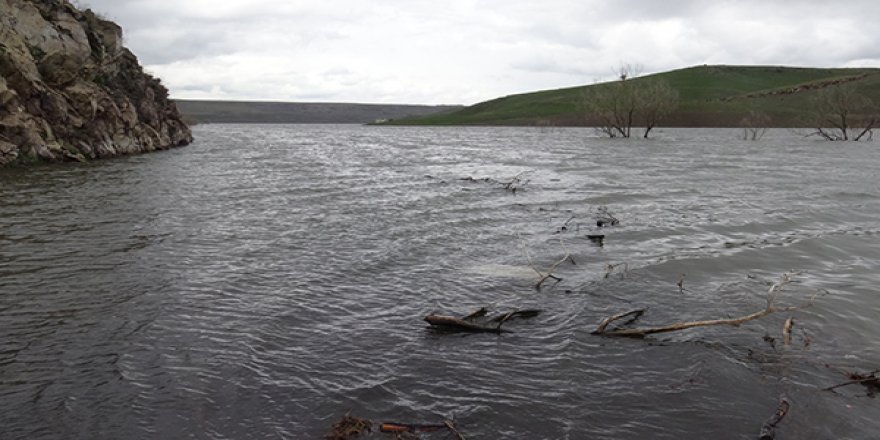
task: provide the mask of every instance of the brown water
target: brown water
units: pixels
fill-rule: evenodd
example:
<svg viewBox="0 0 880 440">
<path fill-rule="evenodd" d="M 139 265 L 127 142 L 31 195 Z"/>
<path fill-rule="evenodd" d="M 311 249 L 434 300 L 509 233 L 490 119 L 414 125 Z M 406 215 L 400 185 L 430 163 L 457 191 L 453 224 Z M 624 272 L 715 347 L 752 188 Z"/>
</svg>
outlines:
<svg viewBox="0 0 880 440">
<path fill-rule="evenodd" d="M 825 143 L 778 130 L 759 142 L 739 141 L 731 130 L 665 130 L 649 141 L 600 140 L 588 129 L 466 128 L 391 128 L 348 126 L 265 126 L 208 125 L 196 127 L 197 142 L 184 149 L 107 161 L 0 171 L 0 439 L 317 439 L 345 412 L 378 421 L 432 423 L 453 417 L 467 439 L 753 439 L 784 394 L 793 408 L 779 427 L 779 439 L 880 439 L 880 402 L 858 385 L 829 392 L 822 388 L 847 380 L 837 368 L 865 371 L 880 368 L 880 273 L 880 147 L 875 143 Z M 604 316 L 635 307 L 649 308 L 640 325 L 744 315 L 763 308 L 768 285 L 789 269 L 804 271 L 782 294 L 781 305 L 798 305 L 820 288 L 830 292 L 805 311 L 773 315 L 735 328 L 700 328 L 638 340 L 603 338 L 589 333 Z M 464 314 L 480 306 L 544 309 L 538 318 L 505 324 L 512 333 L 461 335 L 429 331 L 422 319 L 428 313 Z M 564 254 L 560 236 L 578 265 L 559 265 L 560 282 L 536 292 L 526 252 L 537 266 L 548 267 Z M 622 223 L 607 230 L 603 248 L 588 240 L 600 206 L 606 206 Z M 514 194 L 493 183 L 459 180 L 466 177 L 508 179 L 524 171 L 530 182 Z M 792 346 L 781 345 L 782 322 L 796 317 Z M 627 262 L 630 271 L 605 277 L 604 266 Z M 683 272 L 685 292 L 675 286 Z M 565 233 L 554 233 L 573 216 Z"/>
</svg>

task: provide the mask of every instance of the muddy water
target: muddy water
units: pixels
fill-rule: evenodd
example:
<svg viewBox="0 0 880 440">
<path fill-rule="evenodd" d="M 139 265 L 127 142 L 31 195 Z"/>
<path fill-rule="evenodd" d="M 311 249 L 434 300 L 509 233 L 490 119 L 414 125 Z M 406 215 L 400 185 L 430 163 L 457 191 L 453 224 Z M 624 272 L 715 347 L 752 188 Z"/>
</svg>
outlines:
<svg viewBox="0 0 880 440">
<path fill-rule="evenodd" d="M 665 130 L 646 142 L 598 139 L 587 129 L 469 128 L 388 128 L 349 126 L 263 126 L 208 125 L 196 127 L 197 143 L 174 151 L 101 162 L 0 171 L 0 423 L 3 439 L 317 439 L 345 412 L 379 421 L 434 422 L 453 417 L 467 439 L 754 438 L 784 394 L 793 407 L 779 427 L 779 438 L 877 438 L 880 404 L 857 385 L 830 393 L 821 389 L 846 380 L 840 369 L 867 371 L 880 368 L 880 273 L 880 148 L 875 144 L 823 143 L 777 129 L 759 142 L 740 141 L 735 130 Z M 589 334 L 599 320 L 620 310 L 647 307 L 641 325 L 743 315 L 763 308 L 768 286 L 787 270 L 802 271 L 780 296 L 780 305 L 797 305 L 824 288 L 812 309 L 770 316 L 735 328 L 701 328 L 639 340 L 608 339 Z M 443 334 L 426 329 L 422 317 L 429 313 L 463 314 L 477 307 L 544 309 L 538 318 L 504 324 L 511 332 L 500 336 Z M 555 273 L 563 280 L 536 291 L 533 267 L 547 268 L 569 251 L 578 265 L 560 265 Z M 595 214 L 603 205 L 621 221 L 620 225 L 596 231 Z M 519 174 L 527 183 L 515 194 L 483 178 L 505 181 Z M 796 319 L 792 345 L 782 345 L 781 324 L 790 315 Z M 604 247 L 585 237 L 605 233 Z"/>
</svg>

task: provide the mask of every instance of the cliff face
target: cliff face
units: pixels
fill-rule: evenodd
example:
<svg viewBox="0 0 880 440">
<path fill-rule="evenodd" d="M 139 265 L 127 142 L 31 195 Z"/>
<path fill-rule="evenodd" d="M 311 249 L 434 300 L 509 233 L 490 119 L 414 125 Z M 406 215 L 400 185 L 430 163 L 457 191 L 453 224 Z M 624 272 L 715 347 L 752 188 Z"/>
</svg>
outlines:
<svg viewBox="0 0 880 440">
<path fill-rule="evenodd" d="M 41 161 L 84 160 L 160 150 L 185 145 L 192 141 L 192 136 L 173 102 L 168 99 L 168 91 L 158 80 L 145 73 L 134 55 L 123 46 L 121 28 L 89 11 L 79 11 L 66 0 L 0 0 L 0 165 Z"/>
</svg>

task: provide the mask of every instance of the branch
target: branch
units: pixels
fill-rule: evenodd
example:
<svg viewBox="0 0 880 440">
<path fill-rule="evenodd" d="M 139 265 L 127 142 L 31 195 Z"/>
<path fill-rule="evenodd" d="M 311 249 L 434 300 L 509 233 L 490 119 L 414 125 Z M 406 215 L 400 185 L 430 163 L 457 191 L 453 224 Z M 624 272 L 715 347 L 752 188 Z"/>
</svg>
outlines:
<svg viewBox="0 0 880 440">
<path fill-rule="evenodd" d="M 763 424 L 759 436 L 759 440 L 773 440 L 775 437 L 775 428 L 778 423 L 780 423 L 787 413 L 790 407 L 789 401 L 784 397 L 781 397 L 780 402 L 774 415 Z"/>
<path fill-rule="evenodd" d="M 560 235 L 560 245 L 565 253 L 563 257 L 548 268 L 546 273 L 538 269 L 533 263 L 524 242 L 520 236 L 520 242 L 530 267 L 536 272 L 539 278 L 535 286 L 535 290 L 539 290 L 545 281 L 552 278 L 558 282 L 563 279 L 552 274 L 558 267 L 560 265 L 569 260 L 573 265 L 577 265 L 570 253 L 566 248 L 563 238 Z"/>
<path fill-rule="evenodd" d="M 725 325 L 736 326 L 774 313 L 800 310 L 813 305 L 815 299 L 822 290 L 813 295 L 808 302 L 799 306 L 789 307 L 776 307 L 775 302 L 782 287 L 791 282 L 796 272 L 789 272 L 784 274 L 779 282 L 773 284 L 768 291 L 767 298 L 767 308 L 744 316 L 735 318 L 717 319 L 696 321 L 680 322 L 664 326 L 624 329 L 618 329 L 610 331 L 604 331 L 607 325 L 606 320 L 614 321 L 614 316 L 603 321 L 592 334 L 599 334 L 611 336 L 636 337 L 640 338 L 650 334 L 678 331 L 696 327 Z"/>
<path fill-rule="evenodd" d="M 628 316 L 633 315 L 633 318 L 629 322 L 633 321 L 645 313 L 645 309 L 637 309 L 630 311 L 616 314 L 606 318 L 602 320 L 595 330 L 591 334 L 602 334 L 605 330 L 608 325 L 613 322 Z"/>
</svg>

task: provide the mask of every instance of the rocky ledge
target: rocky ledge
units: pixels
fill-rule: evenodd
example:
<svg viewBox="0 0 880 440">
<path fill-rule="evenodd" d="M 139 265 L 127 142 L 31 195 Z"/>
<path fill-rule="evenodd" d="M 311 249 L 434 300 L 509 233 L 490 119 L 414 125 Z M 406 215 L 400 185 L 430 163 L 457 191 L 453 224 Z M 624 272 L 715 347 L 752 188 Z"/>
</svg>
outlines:
<svg viewBox="0 0 880 440">
<path fill-rule="evenodd" d="M 85 160 L 160 150 L 191 143 L 192 135 L 173 102 L 168 99 L 168 91 L 157 79 L 144 72 L 137 59 L 123 44 L 121 27 L 88 10 L 80 11 L 66 0 L 0 0 L 0 165 L 46 161 Z"/>
</svg>

